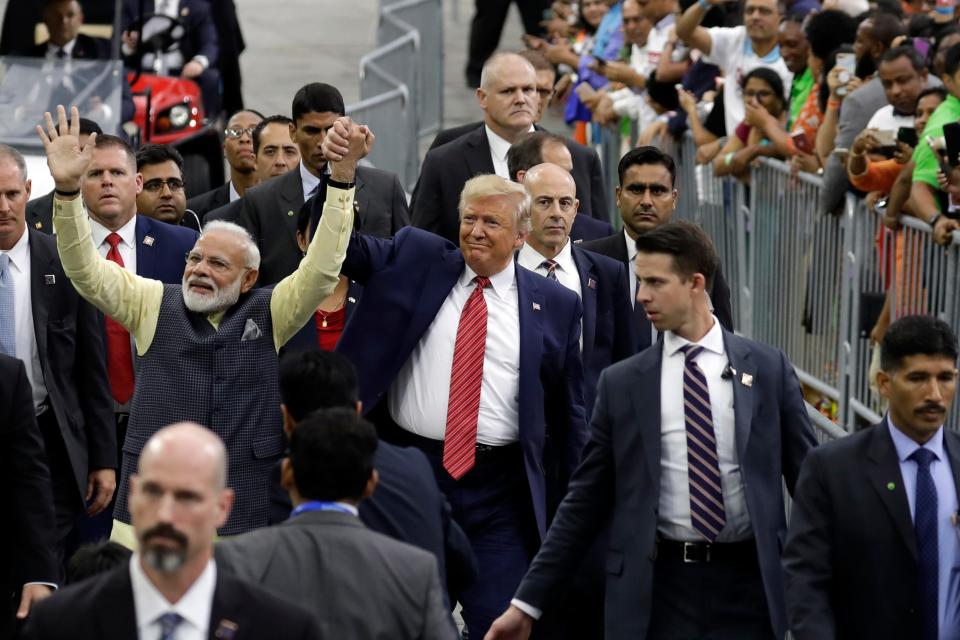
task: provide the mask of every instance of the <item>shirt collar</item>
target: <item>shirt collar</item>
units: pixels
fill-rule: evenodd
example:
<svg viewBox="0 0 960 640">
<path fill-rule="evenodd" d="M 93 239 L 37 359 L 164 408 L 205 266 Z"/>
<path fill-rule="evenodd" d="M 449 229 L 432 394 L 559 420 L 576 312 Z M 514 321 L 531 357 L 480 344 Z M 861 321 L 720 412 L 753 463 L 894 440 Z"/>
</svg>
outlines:
<svg viewBox="0 0 960 640">
<path fill-rule="evenodd" d="M 73 53 L 77 40 L 75 38 L 70 41 L 61 47 L 52 43 L 53 42 L 48 42 L 48 52 L 53 54 L 55 57 L 57 52 L 62 48 L 68 57 L 72 57 Z"/>
<path fill-rule="evenodd" d="M 485 125 L 485 129 L 489 145 L 493 156 L 503 161 L 506 160 L 507 153 L 512 143 L 510 143 L 498 135 L 487 125 Z M 535 131 L 533 124 L 528 131 Z"/>
<path fill-rule="evenodd" d="M 178 613 L 185 621 L 202 631 L 209 629 L 213 596 L 216 585 L 216 566 L 211 558 L 202 573 L 176 604 L 170 604 L 149 579 L 140 564 L 140 553 L 134 553 L 130 560 L 130 572 L 138 628 L 154 622 L 162 615 L 169 612 Z"/>
<path fill-rule="evenodd" d="M 503 270 L 496 274 L 490 276 L 491 287 L 496 295 L 502 299 L 506 299 L 514 285 L 515 279 L 515 265 L 513 260 L 510 260 L 507 266 Z M 463 287 L 475 287 L 473 279 L 478 275 L 466 264 L 464 271 L 461 275 L 459 281 L 459 285 Z"/>
<path fill-rule="evenodd" d="M 136 227 L 137 213 L 122 227 L 115 232 L 121 237 L 122 242 L 132 249 L 135 249 L 136 243 Z M 100 247 L 105 242 L 107 237 L 112 231 L 105 227 L 92 217 L 89 220 L 91 228 L 91 236 L 96 247 Z"/>
<path fill-rule="evenodd" d="M 716 317 L 712 315 L 713 324 L 711 328 L 703 338 L 696 343 L 708 351 L 721 355 L 725 353 L 722 330 Z M 670 331 L 663 332 L 664 348 L 664 357 L 669 357 L 673 355 L 680 349 L 691 342 Z"/>
<path fill-rule="evenodd" d="M 235 187 L 234 183 L 231 181 L 227 184 L 229 184 L 229 202 L 233 202 L 240 199 L 242 196 L 238 192 Z"/>
<path fill-rule="evenodd" d="M 521 248 L 518 254 L 518 260 L 521 266 L 530 270 L 536 270 L 547 259 L 526 242 Z M 571 243 L 569 237 L 563 248 L 553 259 L 558 265 L 558 269 L 568 273 L 576 273 L 576 266 L 572 254 Z"/>
<path fill-rule="evenodd" d="M 29 246 L 28 231 L 25 227 L 21 237 L 10 250 L 4 251 L 0 250 L 0 253 L 4 253 L 9 257 L 12 267 L 22 273 L 29 261 Z"/>
<path fill-rule="evenodd" d="M 657 22 L 654 27 L 657 31 L 661 31 L 665 29 L 670 26 L 674 25 L 676 20 L 676 14 L 673 13 L 669 13 Z"/>
<path fill-rule="evenodd" d="M 910 438 L 896 427 L 895 427 L 889 414 L 888 413 L 886 421 L 891 436 L 900 462 L 905 462 L 917 449 L 924 448 L 932 452 L 938 460 L 945 460 L 943 444 L 943 426 L 941 425 L 932 437 L 925 444 L 921 445 Z"/>
<path fill-rule="evenodd" d="M 310 193 L 320 184 L 320 179 L 312 174 L 305 166 L 302 159 L 299 168 L 305 198 Z M 330 163 L 325 164 L 323 173 L 327 172 Z"/>
<path fill-rule="evenodd" d="M 632 238 L 630 236 L 624 227 L 623 234 L 625 239 L 628 261 L 630 263 L 629 268 L 633 269 L 634 267 L 633 263 L 635 262 L 637 252 L 636 245 L 636 241 Z"/>
</svg>

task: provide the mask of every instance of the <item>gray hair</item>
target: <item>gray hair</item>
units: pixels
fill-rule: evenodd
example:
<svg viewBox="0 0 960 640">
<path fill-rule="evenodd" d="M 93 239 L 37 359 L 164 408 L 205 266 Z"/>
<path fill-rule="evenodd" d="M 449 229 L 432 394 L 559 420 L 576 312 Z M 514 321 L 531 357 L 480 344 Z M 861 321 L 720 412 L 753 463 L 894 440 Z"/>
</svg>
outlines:
<svg viewBox="0 0 960 640">
<path fill-rule="evenodd" d="M 14 148 L 5 144 L 0 144 L 0 161 L 10 160 L 18 167 L 23 183 L 28 179 L 27 167 L 26 162 L 22 154 Z"/>
<path fill-rule="evenodd" d="M 530 213 L 532 198 L 523 186 L 494 174 L 482 174 L 474 177 L 466 182 L 462 191 L 458 207 L 459 215 L 461 219 L 467 205 L 471 202 L 482 198 L 500 196 L 518 196 L 518 202 L 515 211 L 514 222 L 518 231 L 528 232 L 531 226 Z"/>
<path fill-rule="evenodd" d="M 490 84 L 499 71 L 501 65 L 509 60 L 518 61 L 522 64 L 528 67 L 535 78 L 536 74 L 536 70 L 530 62 L 519 54 L 511 52 L 498 52 L 491 56 L 483 65 L 481 73 L 480 88 L 488 90 Z"/>
<path fill-rule="evenodd" d="M 212 231 L 221 231 L 231 234 L 240 239 L 244 246 L 246 255 L 245 266 L 252 269 L 259 269 L 261 258 L 259 248 L 251 235 L 246 229 L 241 226 L 231 222 L 220 220 L 216 220 L 208 222 L 204 225 L 201 233 L 201 237 Z"/>
</svg>

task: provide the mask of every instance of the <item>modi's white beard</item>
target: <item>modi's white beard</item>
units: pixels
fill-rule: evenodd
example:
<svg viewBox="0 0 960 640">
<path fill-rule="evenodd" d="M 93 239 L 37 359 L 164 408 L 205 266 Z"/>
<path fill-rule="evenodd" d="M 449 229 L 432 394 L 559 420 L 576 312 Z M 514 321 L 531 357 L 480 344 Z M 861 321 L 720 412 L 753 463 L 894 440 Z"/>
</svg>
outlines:
<svg viewBox="0 0 960 640">
<path fill-rule="evenodd" d="M 235 281 L 225 288 L 220 288 L 209 278 L 194 276 L 188 280 L 185 274 L 182 281 L 182 293 L 185 306 L 192 312 L 210 314 L 226 310 L 238 301 L 242 282 L 242 273 Z M 212 295 L 203 295 L 191 291 L 189 287 L 194 283 L 200 283 L 208 285 L 212 288 Z"/>
</svg>

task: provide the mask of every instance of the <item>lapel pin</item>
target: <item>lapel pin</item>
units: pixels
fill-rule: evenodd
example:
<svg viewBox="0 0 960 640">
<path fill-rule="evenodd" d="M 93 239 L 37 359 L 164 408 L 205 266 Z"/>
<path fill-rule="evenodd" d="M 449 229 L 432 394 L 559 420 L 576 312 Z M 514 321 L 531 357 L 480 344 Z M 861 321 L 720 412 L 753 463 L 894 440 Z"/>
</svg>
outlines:
<svg viewBox="0 0 960 640">
<path fill-rule="evenodd" d="M 233 640 L 236 636 L 238 629 L 238 625 L 232 621 L 224 619 L 225 620 L 221 620 L 214 634 L 214 638 L 217 640 Z"/>
<path fill-rule="evenodd" d="M 582 237 L 581 239 L 573 240 L 573 244 L 581 244 L 583 241 Z"/>
<path fill-rule="evenodd" d="M 354 304 L 356 303 L 356 299 L 353 297 L 348 297 L 348 302 Z"/>
<path fill-rule="evenodd" d="M 747 373 L 743 373 L 741 379 L 741 383 L 745 386 L 752 387 L 753 380 L 753 376 Z"/>
<path fill-rule="evenodd" d="M 46 274 L 44 277 L 45 284 L 48 285 L 55 285 L 56 283 L 56 279 L 54 274 Z"/>
<path fill-rule="evenodd" d="M 293 217 L 294 215 L 294 211 L 290 210 L 287 213 L 288 217 Z"/>
<path fill-rule="evenodd" d="M 190 10 L 188 7 L 184 7 L 181 11 L 181 17 L 185 17 L 189 16 L 190 12 Z"/>
<path fill-rule="evenodd" d="M 596 289 L 597 285 L 596 281 L 592 278 L 588 278 L 587 287 L 591 289 Z"/>
<path fill-rule="evenodd" d="M 896 484 L 893 482 L 888 482 L 886 486 L 889 492 L 890 491 L 894 491 L 896 488 Z"/>
<path fill-rule="evenodd" d="M 153 247 L 155 240 L 152 236 L 148 235 L 146 235 L 143 240 L 143 244 Z"/>
<path fill-rule="evenodd" d="M 536 311 L 540 311 L 541 308 L 539 303 L 533 302 L 532 305 L 533 310 Z"/>
<path fill-rule="evenodd" d="M 37 229 L 41 229 L 42 227 L 42 223 L 41 221 L 37 221 L 35 224 L 35 228 Z"/>
</svg>

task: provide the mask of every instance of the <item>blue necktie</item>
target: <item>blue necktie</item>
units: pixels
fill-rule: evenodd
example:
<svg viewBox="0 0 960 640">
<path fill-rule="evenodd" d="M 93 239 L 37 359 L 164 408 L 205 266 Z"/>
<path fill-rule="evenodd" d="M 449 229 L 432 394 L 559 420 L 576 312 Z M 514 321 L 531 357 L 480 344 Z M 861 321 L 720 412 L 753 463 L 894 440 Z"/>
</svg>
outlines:
<svg viewBox="0 0 960 640">
<path fill-rule="evenodd" d="M 914 527 L 917 541 L 920 608 L 922 632 L 918 637 L 928 640 L 938 639 L 939 589 L 939 549 L 937 516 L 938 508 L 938 500 L 937 491 L 930 470 L 930 463 L 937 458 L 929 449 L 919 448 L 908 457 L 917 463 Z"/>
<path fill-rule="evenodd" d="M 177 628 L 183 620 L 182 616 L 180 614 L 173 612 L 167 612 L 158 618 L 161 628 L 159 640 L 175 640 Z"/>
<path fill-rule="evenodd" d="M 710 542 L 714 542 L 725 524 L 725 513 L 716 440 L 708 387 L 705 375 L 694 360 L 704 351 L 703 347 L 693 344 L 688 344 L 680 349 L 685 355 L 683 382 L 684 409 L 687 441 L 691 521 L 694 529 Z"/>
<path fill-rule="evenodd" d="M 6 254 L 0 254 L 0 352 L 16 358 L 15 339 L 15 293 L 12 273 L 10 267 L 10 257 Z"/>
</svg>

